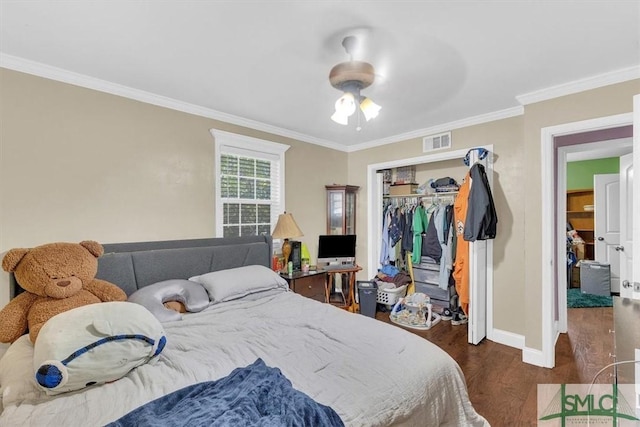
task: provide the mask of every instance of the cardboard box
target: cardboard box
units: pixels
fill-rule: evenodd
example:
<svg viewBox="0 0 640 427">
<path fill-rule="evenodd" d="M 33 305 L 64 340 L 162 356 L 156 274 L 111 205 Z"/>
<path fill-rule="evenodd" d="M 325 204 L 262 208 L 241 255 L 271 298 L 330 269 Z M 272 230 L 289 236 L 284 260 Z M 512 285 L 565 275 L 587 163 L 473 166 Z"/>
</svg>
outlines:
<svg viewBox="0 0 640 427">
<path fill-rule="evenodd" d="M 572 243 L 572 248 L 577 260 L 584 260 L 585 258 L 585 243 L 580 242 L 582 243 Z"/>
<path fill-rule="evenodd" d="M 416 194 L 417 189 L 419 184 L 394 184 L 390 186 L 390 194 L 391 196 Z"/>
</svg>

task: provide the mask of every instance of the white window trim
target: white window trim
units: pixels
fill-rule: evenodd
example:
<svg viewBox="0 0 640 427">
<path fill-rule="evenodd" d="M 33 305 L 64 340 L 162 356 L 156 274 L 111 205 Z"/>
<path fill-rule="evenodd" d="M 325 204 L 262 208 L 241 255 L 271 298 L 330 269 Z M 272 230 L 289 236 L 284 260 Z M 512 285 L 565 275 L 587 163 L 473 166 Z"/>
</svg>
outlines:
<svg viewBox="0 0 640 427">
<path fill-rule="evenodd" d="M 221 181 L 219 178 L 221 175 L 220 158 L 221 152 L 256 157 L 270 158 L 279 162 L 279 199 L 278 203 L 280 211 L 284 211 L 285 206 L 285 153 L 290 147 L 289 145 L 263 140 L 247 136 L 214 129 L 209 129 L 215 141 L 215 174 L 214 178 L 215 188 L 215 227 L 216 237 L 223 237 L 223 203 L 220 196 L 221 192 Z M 272 210 L 271 215 L 271 221 L 273 225 L 276 221 L 280 212 L 276 210 Z"/>
</svg>

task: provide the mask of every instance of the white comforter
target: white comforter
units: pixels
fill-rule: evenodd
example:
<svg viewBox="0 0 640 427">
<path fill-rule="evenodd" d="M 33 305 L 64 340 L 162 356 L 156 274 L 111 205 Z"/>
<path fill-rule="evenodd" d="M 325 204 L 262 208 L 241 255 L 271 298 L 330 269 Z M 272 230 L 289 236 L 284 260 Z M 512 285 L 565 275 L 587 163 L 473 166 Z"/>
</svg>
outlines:
<svg viewBox="0 0 640 427">
<path fill-rule="evenodd" d="M 475 412 L 468 398 L 464 378 L 458 366 L 444 351 L 427 341 L 398 327 L 310 300 L 294 293 L 277 291 L 258 294 L 238 300 L 211 306 L 202 312 L 185 316 L 184 320 L 164 324 L 168 343 L 157 364 L 141 366 L 114 383 L 91 387 L 78 392 L 48 397 L 36 390 L 30 361 L 14 362 L 4 356 L 0 363 L 14 363 L 12 384 L 2 384 L 4 409 L 0 416 L 0 426 L 99 426 L 114 420 L 146 402 L 190 384 L 225 377 L 236 367 L 248 365 L 261 357 L 268 366 L 278 367 L 295 387 L 319 402 L 332 407 L 348 426 L 488 426 L 486 420 Z M 21 369 L 28 384 L 15 385 L 15 377 Z"/>
</svg>

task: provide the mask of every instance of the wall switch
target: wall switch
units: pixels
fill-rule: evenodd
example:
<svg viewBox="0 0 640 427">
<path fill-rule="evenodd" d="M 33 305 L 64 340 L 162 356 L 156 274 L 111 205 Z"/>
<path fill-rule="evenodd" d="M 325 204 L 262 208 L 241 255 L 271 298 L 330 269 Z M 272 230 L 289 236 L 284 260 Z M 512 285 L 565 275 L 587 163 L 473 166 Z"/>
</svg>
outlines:
<svg viewBox="0 0 640 427">
<path fill-rule="evenodd" d="M 640 282 L 634 282 L 634 292 L 640 292 Z"/>
</svg>

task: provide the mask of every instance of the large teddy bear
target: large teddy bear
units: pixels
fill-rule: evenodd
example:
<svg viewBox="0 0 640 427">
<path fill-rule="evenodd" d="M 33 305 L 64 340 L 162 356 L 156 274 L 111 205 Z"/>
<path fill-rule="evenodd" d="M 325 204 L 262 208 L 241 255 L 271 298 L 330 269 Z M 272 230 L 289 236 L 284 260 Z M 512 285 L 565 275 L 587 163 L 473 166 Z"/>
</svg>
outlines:
<svg viewBox="0 0 640 427">
<path fill-rule="evenodd" d="M 8 272 L 13 272 L 20 286 L 25 290 L 8 303 L 0 312 L 0 342 L 12 343 L 25 333 L 28 329 L 31 342 L 35 343 L 38 333 L 47 320 L 60 313 L 79 307 L 94 303 L 116 301 L 126 301 L 127 297 L 124 291 L 112 283 L 95 278 L 98 263 L 96 259 L 104 253 L 103 245 L 94 241 L 83 241 L 78 244 L 61 242 L 47 244 L 30 249 L 16 248 L 8 251 L 2 261 L 2 268 Z"/>
</svg>

